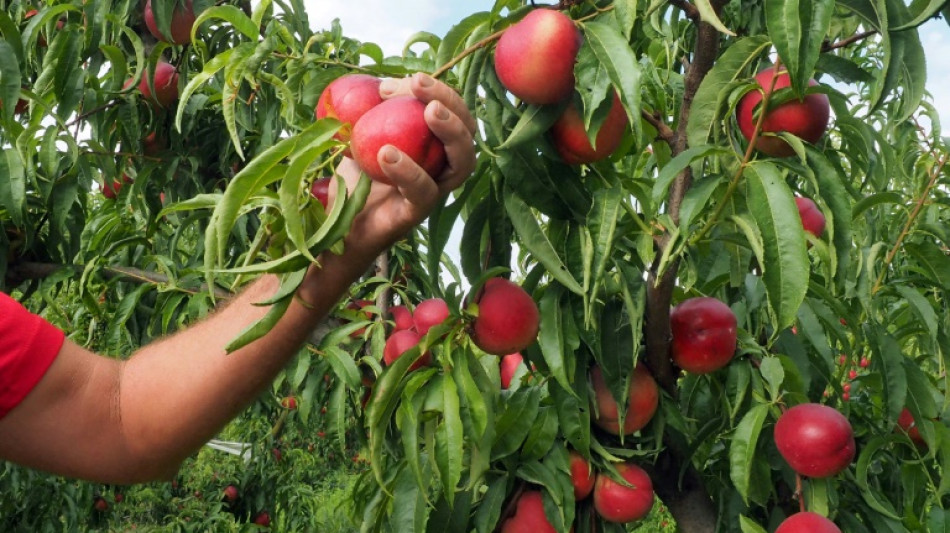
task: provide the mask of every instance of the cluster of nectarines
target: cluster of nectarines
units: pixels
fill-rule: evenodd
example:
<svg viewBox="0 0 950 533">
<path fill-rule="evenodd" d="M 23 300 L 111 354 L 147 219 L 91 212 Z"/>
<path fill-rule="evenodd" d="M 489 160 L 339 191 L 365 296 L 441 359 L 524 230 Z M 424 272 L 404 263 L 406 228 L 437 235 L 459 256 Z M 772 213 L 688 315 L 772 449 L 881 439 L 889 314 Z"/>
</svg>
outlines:
<svg viewBox="0 0 950 533">
<path fill-rule="evenodd" d="M 330 117 L 338 120 L 343 124 L 335 137 L 342 142 L 350 142 L 344 154 L 353 157 L 367 176 L 376 181 L 392 184 L 379 163 L 379 150 L 387 145 L 394 146 L 411 158 L 433 178 L 438 178 L 446 165 L 446 155 L 444 145 L 429 128 L 424 118 L 425 104 L 413 96 L 401 96 L 383 100 L 379 91 L 381 80 L 373 76 L 362 74 L 347 74 L 331 82 L 322 92 L 315 109 L 315 118 L 320 119 Z"/>
<path fill-rule="evenodd" d="M 531 296 L 517 284 L 502 278 L 490 278 L 475 295 L 474 302 L 478 308 L 478 315 L 472 319 L 469 329 L 472 342 L 486 353 L 506 356 L 502 363 L 502 382 L 506 389 L 522 360 L 519 352 L 533 343 L 537 338 L 540 320 L 538 308 Z M 386 341 L 383 354 L 385 364 L 390 365 L 404 353 L 417 345 L 432 327 L 444 323 L 452 313 L 443 298 L 431 298 L 421 302 L 412 309 L 404 305 L 393 306 L 389 311 L 395 326 Z M 426 352 L 409 368 L 412 370 L 431 363 L 431 354 Z"/>
<path fill-rule="evenodd" d="M 586 499 L 592 495 L 594 511 L 605 521 L 620 524 L 625 524 L 643 519 L 651 510 L 654 500 L 653 482 L 642 468 L 631 462 L 618 463 L 614 465 L 617 474 L 623 483 L 616 480 L 606 472 L 596 472 L 581 454 L 572 450 L 569 454 L 569 466 L 575 501 L 579 502 Z M 542 491 L 536 488 L 528 488 L 517 496 L 514 513 L 503 522 L 501 529 L 502 533 L 552 533 L 556 531 L 544 512 Z"/>
<path fill-rule="evenodd" d="M 574 100 L 575 88 L 574 66 L 582 43 L 582 35 L 569 16 L 555 9 L 541 8 L 530 12 L 522 19 L 505 30 L 496 44 L 494 55 L 495 70 L 500 81 L 507 90 L 527 104 L 544 105 L 565 105 L 564 111 L 548 131 L 549 137 L 563 161 L 572 165 L 592 163 L 608 157 L 618 148 L 628 124 L 628 117 L 615 91 L 612 96 L 609 109 L 592 144 L 585 126 L 585 122 Z"/>
</svg>

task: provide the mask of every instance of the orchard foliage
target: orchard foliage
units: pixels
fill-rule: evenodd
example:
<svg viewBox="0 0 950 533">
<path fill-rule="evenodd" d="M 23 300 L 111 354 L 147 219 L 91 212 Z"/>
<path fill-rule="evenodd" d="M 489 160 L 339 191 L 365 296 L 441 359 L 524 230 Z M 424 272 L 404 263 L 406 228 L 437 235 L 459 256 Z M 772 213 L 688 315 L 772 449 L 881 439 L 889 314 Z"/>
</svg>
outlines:
<svg viewBox="0 0 950 533">
<path fill-rule="evenodd" d="M 251 342 L 279 316 L 314 256 L 335 248 L 369 191 L 367 179 L 328 212 L 309 193 L 312 183 L 333 171 L 344 151 L 334 119 L 314 121 L 314 108 L 324 86 L 347 72 L 386 77 L 428 71 L 458 89 L 479 121 L 478 168 L 469 180 L 353 289 L 353 298 L 376 302 L 357 311 L 344 306 L 274 386 L 299 397 L 301 419 L 312 415 L 324 365 L 337 376 L 327 398 L 330 435 L 339 446 L 362 445 L 372 467 L 354 488 L 355 521 L 365 531 L 493 531 L 513 513 L 520 494 L 541 489 L 546 518 L 559 531 L 621 531 L 623 526 L 602 523 L 590 499 L 575 503 L 570 474 L 570 450 L 590 459 L 598 473 L 620 480 L 616 465 L 628 461 L 643 467 L 682 531 L 768 531 L 802 508 L 828 517 L 849 533 L 946 529 L 950 457 L 946 360 L 950 356 L 947 163 L 950 153 L 925 87 L 925 54 L 917 28 L 940 15 L 943 1 L 779 0 L 564 1 L 558 5 L 581 32 L 572 102 L 529 106 L 510 95 L 495 73 L 494 46 L 505 29 L 538 7 L 507 0 L 460 20 L 445 36 L 416 33 L 398 57 L 385 57 L 378 46 L 349 39 L 338 24 L 314 33 L 301 3 L 265 0 L 253 5 L 194 1 L 197 22 L 185 46 L 156 42 L 144 26 L 142 1 L 77 1 L 38 5 L 0 0 L 0 44 L 0 277 L 85 345 L 122 355 L 197 318 L 260 272 L 279 273 L 284 280 L 271 314 L 234 343 Z M 799 478 L 777 452 L 772 430 L 784 409 L 811 401 L 841 410 L 855 430 L 856 458 L 843 472 L 827 479 Z M 540 332 L 508 389 L 500 388 L 498 361 L 470 340 L 478 292 L 488 278 L 507 275 L 529 292 L 539 308 Z M 682 374 L 670 360 L 670 308 L 692 297 L 713 297 L 727 304 L 737 317 L 738 347 L 729 365 L 708 375 Z M 639 432 L 620 438 L 592 427 L 590 368 L 597 364 L 614 398 L 627 398 L 629 378 L 638 362 L 649 368 L 661 391 L 657 413 Z M 617 94 L 630 125 L 611 157 L 585 165 L 566 165 L 546 133 L 568 105 L 576 106 L 593 142 Z M 388 367 L 382 361 L 391 304 L 414 305 L 433 296 L 446 300 L 451 315 Z M 762 113 L 813 93 L 826 94 L 832 110 L 828 132 L 813 144 L 787 134 L 762 133 Z M 758 88 L 756 73 L 777 63 L 789 71 L 789 85 L 763 96 L 752 137 L 779 135 L 795 153 L 782 159 L 751 149 L 734 118 L 740 99 Z M 179 100 L 168 109 L 144 99 L 136 87 L 163 59 L 179 70 Z M 812 198 L 827 220 L 821 235 L 804 232 L 794 197 Z M 152 3 L 160 32 L 167 35 L 176 2 Z M 894 429 L 905 407 L 913 417 L 923 445 Z M 408 371 L 427 350 L 433 364 Z M 450 248 L 450 233 L 461 227 L 461 247 Z M 119 182 L 115 201 L 98 192 Z"/>
</svg>

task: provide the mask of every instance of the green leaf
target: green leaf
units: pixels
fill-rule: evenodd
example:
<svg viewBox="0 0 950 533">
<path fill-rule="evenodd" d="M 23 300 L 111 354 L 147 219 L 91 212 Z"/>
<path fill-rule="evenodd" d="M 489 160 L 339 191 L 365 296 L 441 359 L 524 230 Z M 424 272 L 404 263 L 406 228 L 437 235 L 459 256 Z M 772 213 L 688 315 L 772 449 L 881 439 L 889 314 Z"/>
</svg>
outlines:
<svg viewBox="0 0 950 533">
<path fill-rule="evenodd" d="M 466 48 L 466 44 L 471 36 L 477 33 L 487 25 L 491 17 L 490 13 L 486 12 L 477 12 L 466 17 L 450 28 L 439 45 L 435 63 L 441 67 L 457 56 Z"/>
<path fill-rule="evenodd" d="M 443 494 L 451 506 L 454 501 L 454 496 L 462 474 L 463 448 L 464 435 L 460 414 L 460 404 L 458 390 L 454 380 L 448 376 L 438 382 L 441 387 L 442 415 L 438 430 L 436 434 L 436 458 L 442 482 Z"/>
<path fill-rule="evenodd" d="M 580 284 L 576 281 L 541 228 L 527 204 L 518 196 L 513 193 L 507 193 L 504 199 L 507 212 L 523 246 L 545 267 L 550 275 L 568 289 L 579 295 L 583 295 L 584 291 Z"/>
<path fill-rule="evenodd" d="M 889 444 L 889 440 L 883 437 L 874 437 L 862 446 L 855 468 L 855 479 L 861 495 L 867 504 L 875 511 L 889 518 L 896 520 L 900 519 L 892 505 L 877 490 L 878 484 L 875 480 L 873 487 L 869 480 L 869 470 L 876 454 L 883 448 Z"/>
<path fill-rule="evenodd" d="M 328 150 L 334 144 L 318 137 L 305 146 L 295 147 L 294 155 L 289 164 L 282 180 L 278 193 L 281 209 L 281 213 L 284 218 L 287 234 L 299 252 L 312 261 L 316 261 L 309 249 L 305 233 L 306 229 L 301 214 L 300 197 L 308 168 Z M 345 183 L 341 177 L 336 180 L 337 187 L 336 198 L 344 198 L 346 192 Z M 309 196 L 311 191 L 307 190 L 305 194 Z"/>
<path fill-rule="evenodd" d="M 731 149 L 719 146 L 703 144 L 699 146 L 694 146 L 680 153 L 664 165 L 662 167 L 658 176 L 653 185 L 652 196 L 654 202 L 658 203 L 666 196 L 669 186 L 678 175 L 698 159 L 703 159 L 712 156 L 726 155 L 735 153 Z M 703 181 L 709 181 L 708 177 Z"/>
<path fill-rule="evenodd" d="M 788 70 L 793 90 L 798 97 L 802 97 L 819 57 L 822 45 L 830 28 L 835 5 L 834 0 L 765 0 L 766 22 L 769 34 L 783 63 Z"/>
<path fill-rule="evenodd" d="M 10 149 L 0 151 L 0 191 L 0 206 L 6 209 L 8 214 L 15 225 L 22 227 L 25 221 L 26 209 L 26 180 L 23 162 L 18 151 Z"/>
<path fill-rule="evenodd" d="M 775 167 L 769 164 L 758 164 L 747 167 L 745 174 L 747 180 L 749 209 L 758 226 L 763 239 L 765 263 L 761 265 L 770 306 L 775 316 L 775 330 L 780 331 L 792 325 L 807 292 L 809 273 L 809 265 L 799 213 L 790 189 Z"/>
<path fill-rule="evenodd" d="M 545 105 L 545 106 L 532 105 L 526 108 L 504 142 L 495 149 L 499 151 L 505 150 L 511 147 L 536 140 L 540 136 L 547 132 L 563 112 L 564 106 Z"/>
<path fill-rule="evenodd" d="M 613 85 L 618 88 L 619 95 L 626 108 L 629 120 L 635 129 L 639 129 L 640 119 L 639 112 L 641 108 L 640 101 L 640 91 L 641 69 L 631 47 L 624 36 L 614 25 L 594 21 L 590 21 L 583 24 L 585 44 L 590 46 L 596 58 L 605 69 Z"/>
<path fill-rule="evenodd" d="M 926 3 L 922 2 L 914 2 L 912 6 L 917 4 L 920 8 L 916 14 L 911 14 L 912 18 L 907 22 L 895 26 L 891 28 L 891 32 L 899 32 L 915 28 L 932 18 L 934 18 L 947 3 L 947 0 L 928 0 Z"/>
<path fill-rule="evenodd" d="M 22 83 L 20 70 L 17 61 L 17 57 L 12 46 L 6 41 L 0 40 L 0 106 L 3 114 L 7 119 L 11 119 L 20 96 L 20 92 Z"/>
<path fill-rule="evenodd" d="M 769 386 L 769 392 L 773 400 L 778 400 L 781 394 L 781 390 L 785 377 L 785 370 L 779 357 L 763 357 L 759 370 Z"/>
<path fill-rule="evenodd" d="M 417 483 L 410 468 L 402 468 L 397 476 L 393 489 L 394 494 L 393 501 L 391 523 L 394 531 L 407 532 L 407 533 L 424 532 L 430 509 L 427 503 L 424 492 Z"/>
<path fill-rule="evenodd" d="M 917 262 L 916 269 L 938 286 L 946 290 L 950 290 L 950 262 L 947 258 L 947 254 L 941 250 L 939 246 L 932 242 L 912 243 L 908 242 L 903 245 L 903 249 Z"/>
<path fill-rule="evenodd" d="M 560 285 L 551 285 L 544 293 L 541 298 L 539 308 L 541 315 L 541 319 L 538 338 L 538 343 L 546 364 L 554 378 L 559 382 L 564 389 L 570 391 L 571 386 L 565 366 L 565 356 L 566 350 L 563 342 L 562 329 L 562 306 L 560 302 L 564 296 Z"/>
<path fill-rule="evenodd" d="M 201 72 L 194 75 L 185 87 L 179 99 L 175 120 L 175 127 L 180 133 L 182 130 L 182 121 L 183 115 L 187 107 L 186 104 L 194 92 L 203 84 L 214 77 L 218 72 L 227 66 L 230 61 L 233 54 L 248 54 L 252 52 L 254 48 L 254 43 L 245 43 L 235 48 L 228 49 L 216 55 L 209 61 L 204 66 Z"/>
<path fill-rule="evenodd" d="M 737 426 L 730 447 L 730 477 L 736 489 L 745 502 L 749 503 L 749 493 L 752 476 L 752 465 L 755 460 L 756 449 L 763 425 L 769 411 L 769 405 L 761 404 L 753 407 L 745 414 Z"/>
<path fill-rule="evenodd" d="M 199 28 L 204 22 L 214 19 L 218 19 L 227 22 L 232 27 L 241 33 L 255 45 L 260 38 L 260 28 L 242 10 L 235 6 L 229 5 L 219 5 L 204 10 L 196 19 L 192 29 L 192 42 Z"/>
<path fill-rule="evenodd" d="M 246 328 L 234 339 L 225 347 L 226 352 L 230 353 L 237 350 L 255 340 L 259 339 L 272 329 L 284 314 L 289 305 L 292 300 L 292 296 L 285 296 L 282 300 L 272 305 L 264 317 Z"/>
<path fill-rule="evenodd" d="M 712 131 L 720 125 L 722 104 L 728 97 L 727 88 L 737 80 L 747 75 L 745 71 L 770 49 L 771 43 L 766 36 L 753 36 L 739 39 L 727 48 L 717 60 L 714 66 L 703 79 L 693 100 L 687 126 L 688 146 L 695 147 L 707 144 Z"/>
<path fill-rule="evenodd" d="M 712 5 L 710 0 L 695 0 L 695 5 L 698 9 L 702 20 L 708 23 L 721 32 L 729 36 L 735 37 L 736 34 L 724 26 Z"/>
<path fill-rule="evenodd" d="M 598 287 L 604 276 L 608 263 L 614 252 L 614 242 L 617 235 L 618 223 L 623 214 L 622 205 L 624 194 L 620 187 L 597 189 L 594 194 L 592 209 L 588 216 L 588 226 L 590 230 L 593 250 L 592 269 L 590 282 L 585 288 L 585 292 L 590 293 L 592 287 Z"/>
<path fill-rule="evenodd" d="M 742 533 L 767 533 L 767 531 L 758 524 L 751 519 L 743 515 L 739 515 L 740 528 Z"/>
<path fill-rule="evenodd" d="M 903 361 L 904 357 L 901 348 L 893 337 L 881 326 L 874 324 L 865 324 L 865 332 L 868 338 L 870 347 L 875 356 L 871 362 L 871 371 L 879 375 L 883 380 L 884 386 L 882 392 L 886 418 L 888 426 L 893 427 L 906 404 L 907 390 L 907 379 Z"/>
</svg>

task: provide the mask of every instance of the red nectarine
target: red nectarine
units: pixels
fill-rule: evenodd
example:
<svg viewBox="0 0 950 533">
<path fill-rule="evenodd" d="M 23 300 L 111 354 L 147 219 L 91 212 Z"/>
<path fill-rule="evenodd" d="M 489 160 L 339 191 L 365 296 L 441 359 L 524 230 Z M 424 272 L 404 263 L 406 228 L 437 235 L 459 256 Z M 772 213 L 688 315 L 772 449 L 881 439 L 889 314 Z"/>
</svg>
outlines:
<svg viewBox="0 0 950 533">
<path fill-rule="evenodd" d="M 819 93 L 813 93 L 805 96 L 803 100 L 792 99 L 775 106 L 771 105 L 763 121 L 762 133 L 771 133 L 788 132 L 812 144 L 817 143 L 826 131 L 830 115 L 830 104 L 827 95 Z M 757 121 L 756 107 L 762 102 L 764 94 L 768 93 L 772 83 L 774 67 L 769 67 L 755 76 L 755 80 L 761 89 L 751 91 L 743 96 L 737 105 L 736 112 L 739 129 L 746 140 L 751 140 Z M 756 144 L 756 149 L 770 156 L 783 157 L 794 155 L 794 150 L 787 142 L 779 137 L 770 135 L 760 135 Z M 788 73 L 783 68 L 775 79 L 774 90 L 790 87 L 790 79 Z M 808 86 L 817 86 L 816 80 L 809 80 Z"/>
<path fill-rule="evenodd" d="M 790 516 L 783 521 L 776 530 L 775 533 L 841 533 L 841 530 L 830 520 L 816 513 L 804 511 L 796 513 Z"/>
<path fill-rule="evenodd" d="M 798 404 L 787 410 L 779 417 L 774 430 L 774 441 L 780 453 L 794 471 L 802 475 L 817 478 L 824 478 L 836 475 L 847 467 L 853 460 L 856 449 L 853 431 L 850 423 L 846 417 L 834 408 L 816 403 Z"/>
<path fill-rule="evenodd" d="M 530 104 L 551 104 L 563 101 L 571 96 L 575 84 L 574 65 L 582 40 L 581 34 L 570 17 L 557 10 L 541 8 L 531 11 L 523 19 L 507 28 L 497 42 L 495 49 L 495 69 L 500 81 L 512 94 Z"/>
<path fill-rule="evenodd" d="M 631 377 L 627 406 L 622 434 L 629 435 L 641 429 L 647 425 L 654 415 L 658 406 L 659 393 L 657 384 L 647 368 L 643 364 L 638 364 Z M 593 420 L 597 426 L 614 435 L 621 435 L 621 429 L 619 423 L 619 406 L 608 388 L 599 366 L 593 366 L 590 371 L 591 382 L 595 393 L 592 401 L 596 402 L 596 415 Z"/>
<path fill-rule="evenodd" d="M 641 519 L 647 515 L 652 507 L 654 500 L 654 494 L 652 482 L 647 473 L 634 463 L 621 463 L 616 465 L 616 469 L 622 478 L 628 482 L 633 487 L 627 487 L 615 481 L 603 472 L 598 474 L 594 490 L 594 507 L 598 514 L 606 521 L 616 523 L 626 523 Z"/>
<path fill-rule="evenodd" d="M 160 32 L 152 8 L 152 0 L 147 0 L 145 8 L 144 17 L 146 25 L 150 33 L 158 40 L 179 45 L 184 45 L 190 43 L 192 28 L 196 20 L 196 15 L 193 7 L 192 0 L 185 0 L 183 4 L 179 4 L 176 0 L 161 0 L 164 1 L 173 1 L 177 4 L 172 14 L 172 19 L 170 25 L 171 39 Z"/>
<path fill-rule="evenodd" d="M 737 321 L 734 313 L 726 304 L 714 298 L 706 297 L 689 298 L 677 305 L 670 313 L 670 322 L 672 338 L 671 354 L 675 364 L 688 372 L 700 374 L 713 372 L 727 365 L 731 360 L 736 349 L 737 337 Z"/>
<path fill-rule="evenodd" d="M 315 110 L 315 118 L 320 119 L 328 117 L 338 119 L 342 124 L 341 128 L 333 137 L 343 142 L 349 142 L 353 126 L 365 113 L 383 101 L 379 91 L 381 80 L 375 76 L 354 73 L 344 75 L 330 82 L 320 95 Z M 350 155 L 348 149 L 346 155 Z"/>
<path fill-rule="evenodd" d="M 503 278 L 492 278 L 485 283 L 477 296 L 478 314 L 472 325 L 472 341 L 485 352 L 495 355 L 504 355 L 520 351 L 526 348 L 536 340 L 539 331 L 540 317 L 538 307 L 530 295 L 519 286 Z"/>
<path fill-rule="evenodd" d="M 412 316 L 416 331 L 421 335 L 425 335 L 431 327 L 441 324 L 447 319 L 450 313 L 449 309 L 445 301 L 440 298 L 431 298 L 421 302 L 416 306 Z"/>
<path fill-rule="evenodd" d="M 516 504 L 515 514 L 506 520 L 501 527 L 501 533 L 557 533 L 555 528 L 548 519 L 544 511 L 542 493 L 538 490 L 526 490 L 520 496 Z"/>
<path fill-rule="evenodd" d="M 549 131 L 553 144 L 565 163 L 573 165 L 592 163 L 610 156 L 617 148 L 621 142 L 628 123 L 627 115 L 615 91 L 608 114 L 597 133 L 595 141 L 596 146 L 592 146 L 580 112 L 574 104 L 569 105 L 558 119 L 551 127 Z"/>
<path fill-rule="evenodd" d="M 587 498 L 593 491 L 597 477 L 589 462 L 577 451 L 571 450 L 569 453 L 569 461 L 575 500 L 578 501 Z"/>
<path fill-rule="evenodd" d="M 421 336 L 416 332 L 412 330 L 401 330 L 393 333 L 387 340 L 384 347 L 384 361 L 387 366 L 393 364 L 402 354 L 418 345 L 421 340 Z M 431 363 L 431 353 L 425 352 L 409 367 L 409 371 L 415 370 L 424 365 L 427 366 Z"/>
<path fill-rule="evenodd" d="M 313 182 L 311 186 L 311 195 L 318 200 L 325 210 L 328 209 L 329 199 L 329 190 L 333 177 L 327 176 L 318 179 Z"/>
<path fill-rule="evenodd" d="M 821 238 L 822 233 L 824 232 L 826 221 L 824 214 L 818 208 L 814 201 L 809 198 L 801 197 L 795 197 L 795 201 L 801 218 L 803 229 L 817 238 Z"/>
<path fill-rule="evenodd" d="M 355 124 L 352 131 L 350 148 L 354 158 L 361 168 L 371 179 L 388 184 L 393 184 L 382 170 L 378 157 L 379 150 L 386 145 L 391 145 L 397 148 L 419 165 L 432 179 L 438 179 L 446 165 L 446 155 L 444 146 L 441 140 L 433 134 L 424 118 L 425 104 L 411 96 L 402 96 L 386 100 L 366 112 Z"/>
<path fill-rule="evenodd" d="M 502 389 L 508 389 L 515 374 L 520 367 L 524 366 L 522 354 L 516 352 L 514 353 L 503 356 L 500 362 L 500 380 Z"/>
</svg>

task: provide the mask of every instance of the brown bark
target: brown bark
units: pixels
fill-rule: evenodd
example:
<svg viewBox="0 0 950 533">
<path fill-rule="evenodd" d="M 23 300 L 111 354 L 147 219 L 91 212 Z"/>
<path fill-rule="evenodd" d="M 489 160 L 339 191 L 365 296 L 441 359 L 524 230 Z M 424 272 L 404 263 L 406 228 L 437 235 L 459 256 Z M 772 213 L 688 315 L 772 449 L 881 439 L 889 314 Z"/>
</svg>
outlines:
<svg viewBox="0 0 950 533">
<path fill-rule="evenodd" d="M 666 504 L 683 533 L 710 533 L 715 531 L 718 519 L 715 506 L 703 482 L 701 474 L 690 462 L 686 450 L 667 436 L 664 449 L 654 466 L 655 472 L 651 477 L 654 481 L 656 493 Z M 678 261 L 670 265 L 666 271 L 659 274 L 659 253 L 648 274 L 648 281 L 645 326 L 645 338 L 648 364 L 661 387 L 675 400 L 677 393 L 676 377 L 678 371 L 673 367 L 670 357 L 671 332 L 669 320 L 672 298 L 678 271 Z M 715 28 L 704 22 L 698 22 L 697 35 L 693 56 L 688 64 L 684 79 L 684 94 L 677 127 L 670 143 L 674 157 L 688 148 L 686 131 L 692 103 L 700 84 L 714 64 L 719 52 L 720 36 Z M 675 180 L 671 187 L 667 208 L 674 222 L 679 223 L 680 206 L 692 182 L 691 171 L 687 168 Z M 661 250 L 669 244 L 669 234 L 657 237 L 657 246 Z M 712 4 L 718 14 L 724 4 L 724 0 L 717 0 Z"/>
</svg>

